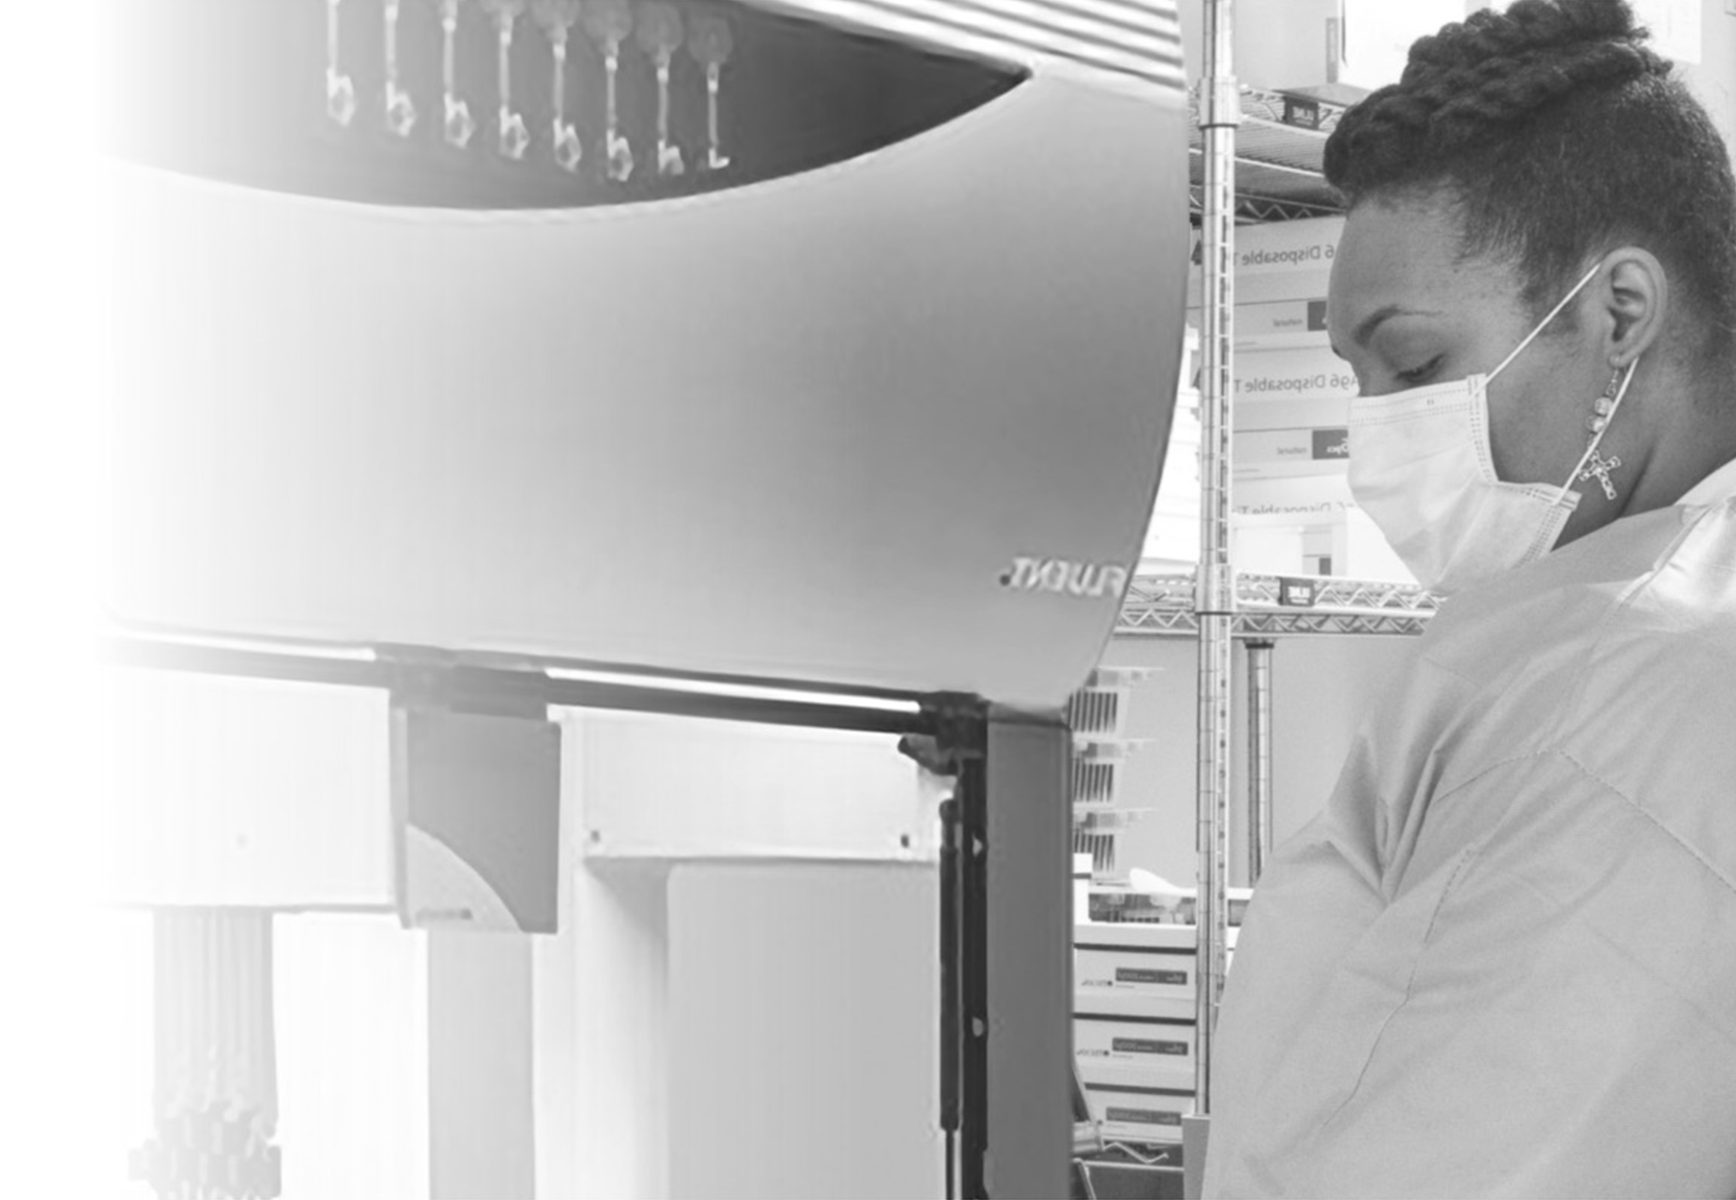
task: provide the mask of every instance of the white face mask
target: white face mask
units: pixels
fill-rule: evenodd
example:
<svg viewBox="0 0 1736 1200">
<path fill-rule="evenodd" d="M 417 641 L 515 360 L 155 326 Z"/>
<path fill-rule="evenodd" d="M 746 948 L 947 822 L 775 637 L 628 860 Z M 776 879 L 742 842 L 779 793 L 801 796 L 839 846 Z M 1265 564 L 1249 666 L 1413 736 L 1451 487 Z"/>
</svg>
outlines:
<svg viewBox="0 0 1736 1200">
<path fill-rule="evenodd" d="M 1592 457 L 1609 425 L 1606 421 L 1563 486 L 1504 483 L 1496 475 L 1489 441 L 1488 383 L 1510 364 L 1597 274 L 1595 267 L 1490 374 L 1353 400 L 1350 413 L 1349 485 L 1356 503 L 1368 514 L 1423 588 L 1446 595 L 1541 558 L 1553 548 L 1581 496 L 1569 488 Z M 1608 416 L 1611 422 L 1632 378 L 1637 361 L 1629 366 Z"/>
</svg>

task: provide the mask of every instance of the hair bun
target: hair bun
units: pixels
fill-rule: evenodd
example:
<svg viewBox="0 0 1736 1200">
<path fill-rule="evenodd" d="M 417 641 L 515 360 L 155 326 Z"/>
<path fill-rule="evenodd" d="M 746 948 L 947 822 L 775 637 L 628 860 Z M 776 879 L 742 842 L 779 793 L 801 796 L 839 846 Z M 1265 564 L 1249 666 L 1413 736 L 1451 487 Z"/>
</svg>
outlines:
<svg viewBox="0 0 1736 1200">
<path fill-rule="evenodd" d="M 1628 0 L 1517 0 L 1504 13 L 1486 8 L 1413 44 L 1401 84 L 1408 87 L 1438 88 L 1450 79 L 1473 85 L 1513 70 L 1546 75 L 1554 65 L 1568 74 L 1554 91 L 1541 93 L 1540 101 L 1578 84 L 1597 82 L 1621 83 L 1648 74 L 1667 74 L 1670 64 L 1644 45 L 1650 32 L 1637 24 Z"/>
<path fill-rule="evenodd" d="M 1529 117 L 1553 101 L 1584 89 L 1616 88 L 1649 75 L 1667 75 L 1672 65 L 1643 44 L 1649 35 L 1636 21 L 1627 0 L 1518 0 L 1506 11 L 1482 10 L 1414 43 L 1401 82 L 1378 90 L 1347 112 L 1326 147 L 1325 164 L 1328 179 L 1349 182 L 1349 163 L 1361 159 L 1415 158 L 1419 163 L 1453 153 Z"/>
</svg>

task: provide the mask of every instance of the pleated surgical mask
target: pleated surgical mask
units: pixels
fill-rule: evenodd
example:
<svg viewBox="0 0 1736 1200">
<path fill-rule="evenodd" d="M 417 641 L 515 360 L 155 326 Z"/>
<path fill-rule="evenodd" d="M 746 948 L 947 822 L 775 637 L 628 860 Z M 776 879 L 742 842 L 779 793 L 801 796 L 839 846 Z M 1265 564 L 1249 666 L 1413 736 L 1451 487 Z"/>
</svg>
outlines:
<svg viewBox="0 0 1736 1200">
<path fill-rule="evenodd" d="M 1553 549 L 1581 497 L 1571 487 L 1598 448 L 1609 422 L 1596 435 L 1563 485 L 1504 483 L 1495 472 L 1489 435 L 1488 385 L 1526 348 L 1598 273 L 1594 267 L 1499 365 L 1488 374 L 1376 396 L 1359 396 L 1351 403 L 1349 483 L 1354 498 L 1424 588 L 1445 596 L 1539 559 Z M 1608 415 L 1611 422 L 1632 380 L 1637 358 L 1629 367 Z"/>
</svg>

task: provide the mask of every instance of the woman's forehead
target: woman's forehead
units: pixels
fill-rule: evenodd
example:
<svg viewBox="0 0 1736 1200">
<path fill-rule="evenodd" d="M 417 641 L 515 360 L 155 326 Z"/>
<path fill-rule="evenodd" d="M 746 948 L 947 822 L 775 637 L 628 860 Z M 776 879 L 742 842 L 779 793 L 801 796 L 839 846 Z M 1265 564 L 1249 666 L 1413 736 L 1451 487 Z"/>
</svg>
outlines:
<svg viewBox="0 0 1736 1200">
<path fill-rule="evenodd" d="M 1465 260 L 1460 253 L 1461 240 L 1456 216 L 1446 204 L 1410 201 L 1371 201 L 1358 205 L 1349 215 L 1332 263 L 1327 314 L 1336 340 L 1345 337 L 1371 312 L 1392 306 L 1456 312 L 1492 302 L 1512 302 L 1515 276 L 1493 264 Z"/>
</svg>

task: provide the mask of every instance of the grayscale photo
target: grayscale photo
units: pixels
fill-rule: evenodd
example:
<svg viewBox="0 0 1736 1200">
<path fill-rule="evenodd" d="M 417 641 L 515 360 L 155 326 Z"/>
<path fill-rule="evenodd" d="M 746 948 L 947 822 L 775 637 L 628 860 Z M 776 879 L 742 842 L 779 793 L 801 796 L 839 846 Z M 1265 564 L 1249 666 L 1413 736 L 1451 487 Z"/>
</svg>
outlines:
<svg viewBox="0 0 1736 1200">
<path fill-rule="evenodd" d="M 19 952 L 5 988 L 21 1093 L 16 1196 L 102 1200 L 1736 1200 L 1736 0 L 102 0 L 31 7 L 19 126 L 21 174 L 54 187 L 19 216 L 17 358 L 47 364 L 13 395 L 18 581 L 61 589 L 11 626 L 28 683 L 4 758 L 43 763 L 38 781 L 9 787 Z"/>
</svg>

